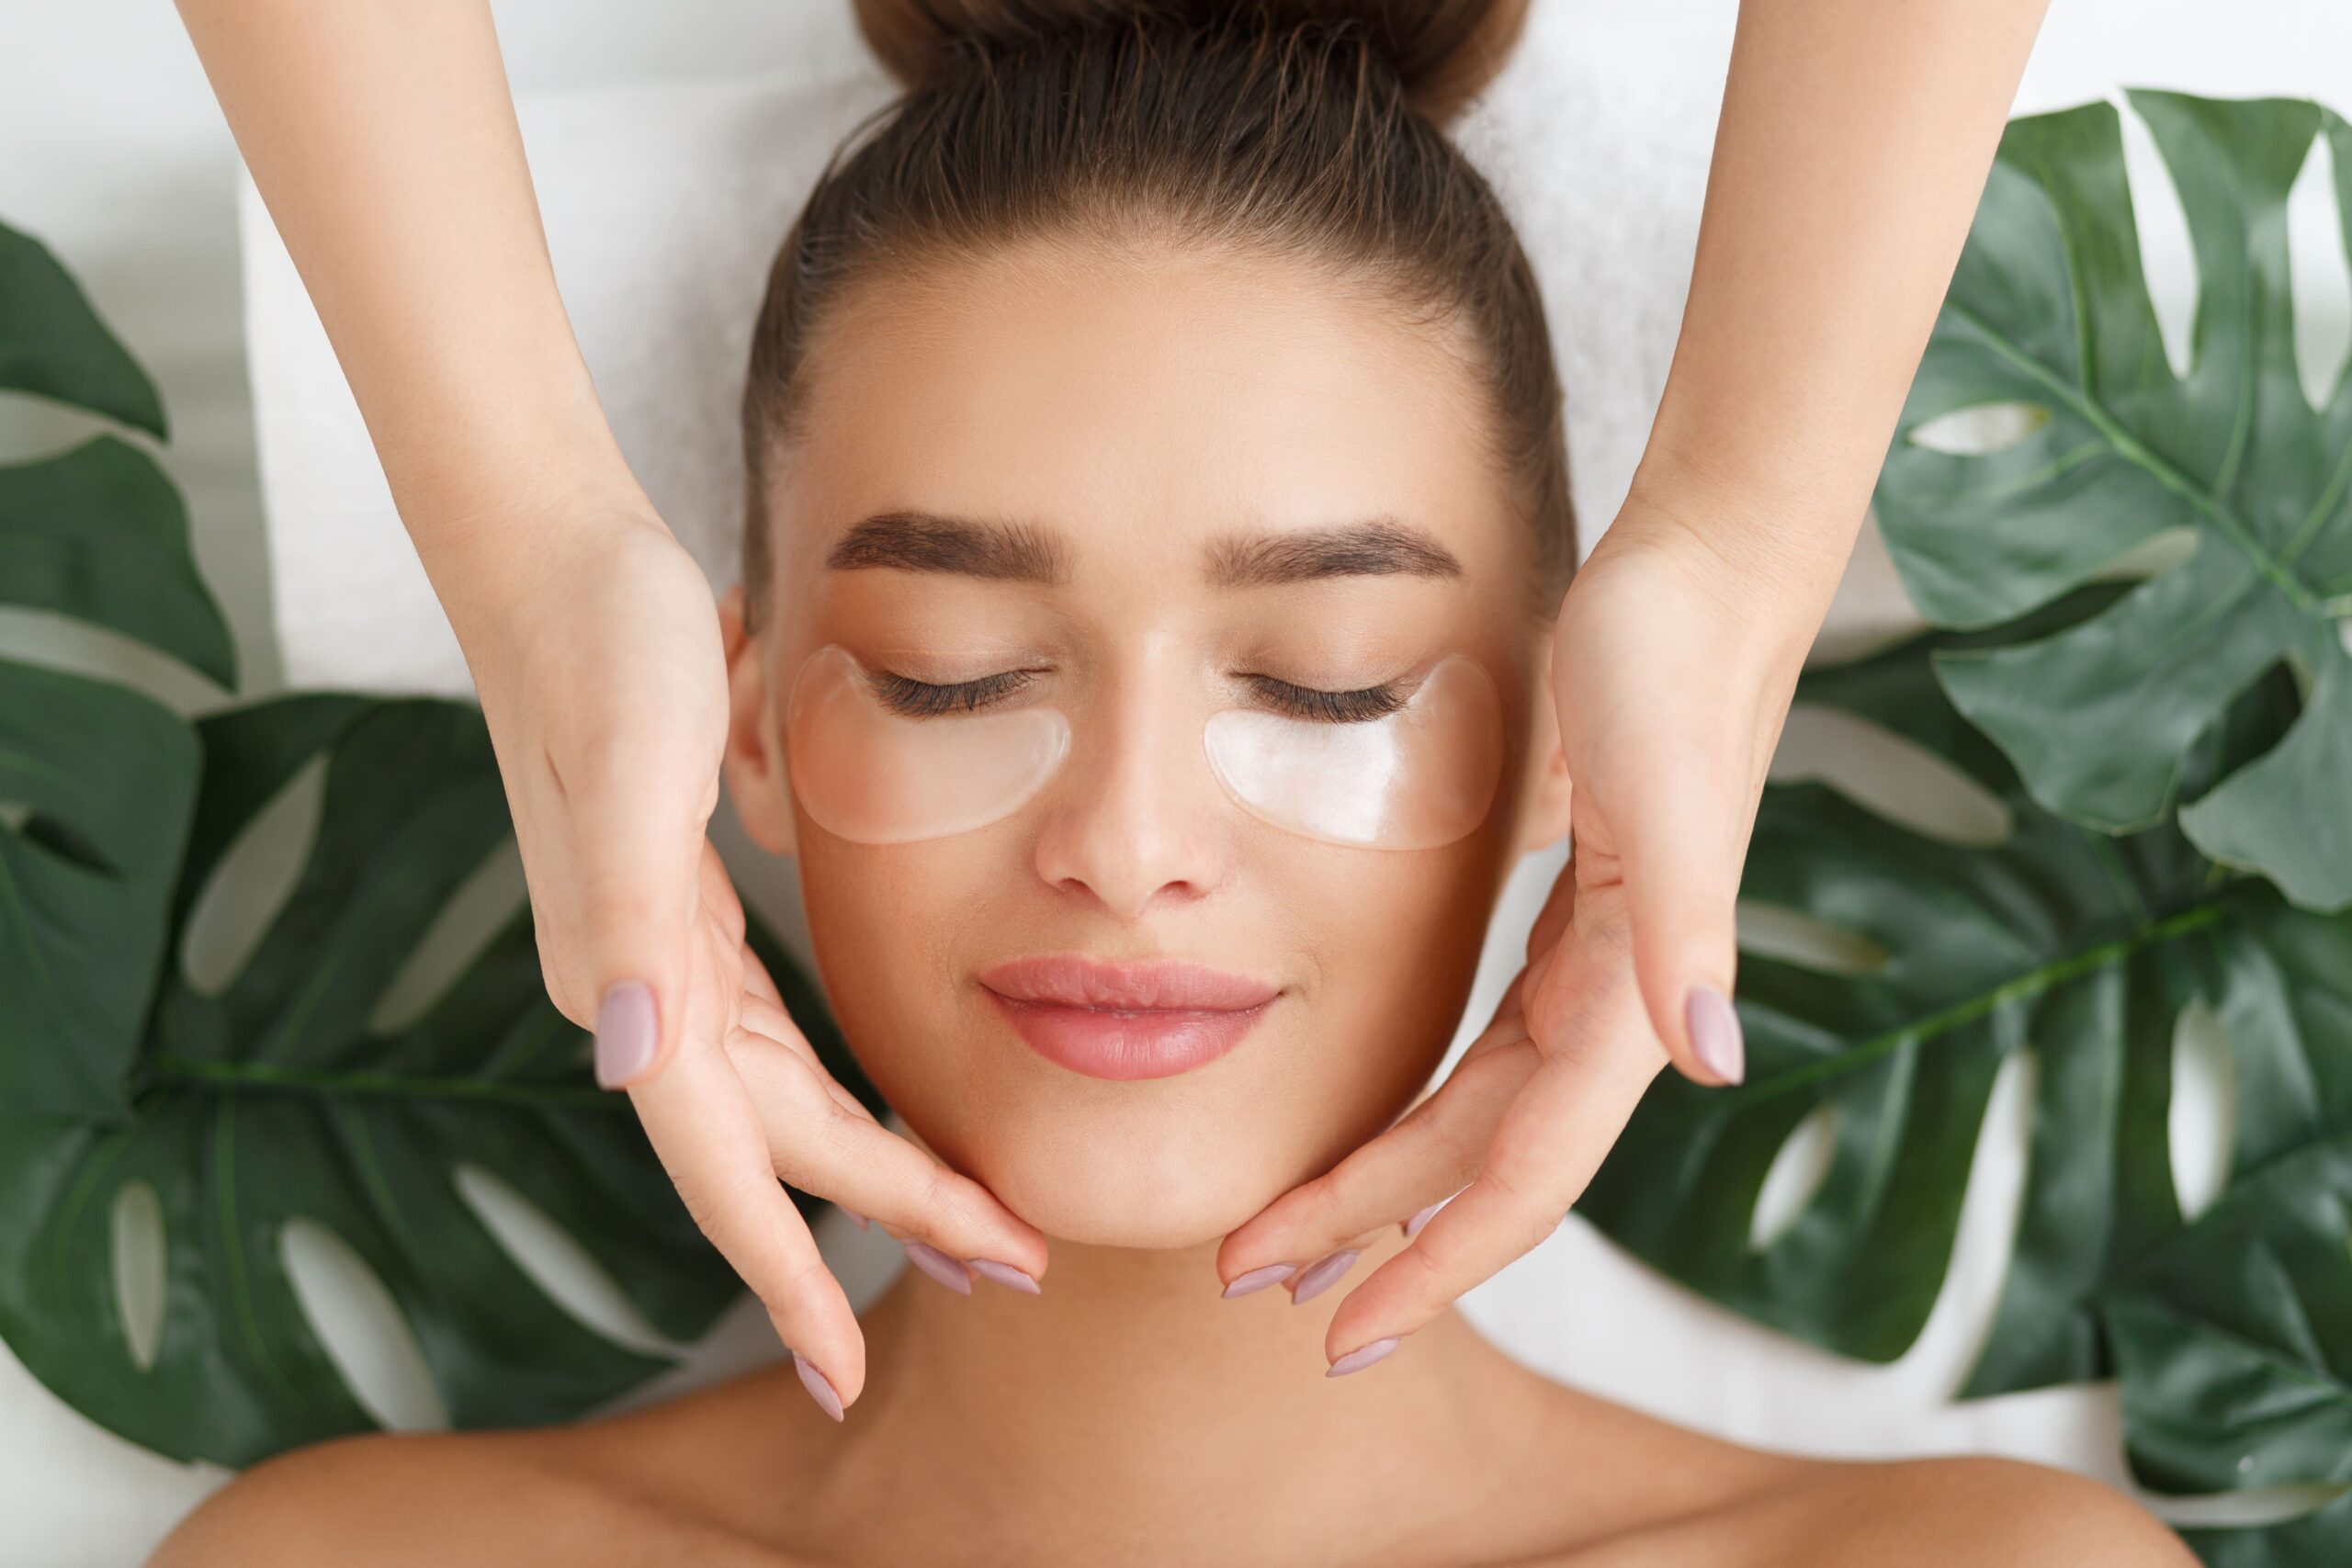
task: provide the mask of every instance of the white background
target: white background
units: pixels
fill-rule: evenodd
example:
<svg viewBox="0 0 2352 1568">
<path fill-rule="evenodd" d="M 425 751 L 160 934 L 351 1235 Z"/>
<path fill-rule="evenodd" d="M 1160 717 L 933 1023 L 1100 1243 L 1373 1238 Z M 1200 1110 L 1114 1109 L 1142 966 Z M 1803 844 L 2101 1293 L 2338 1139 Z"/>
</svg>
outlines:
<svg viewBox="0 0 2352 1568">
<path fill-rule="evenodd" d="M 229 606 L 252 689 L 267 689 L 279 671 L 240 314 L 234 151 L 174 13 L 162 0 L 0 1 L 0 218 L 47 241 L 90 289 L 101 311 L 160 381 L 175 433 L 165 461 L 189 499 L 202 565 Z M 2112 1397 L 2104 1390 L 2057 1390 L 1956 1409 L 1943 1407 L 1980 1336 L 2016 1191 L 2016 1084 L 1997 1103 L 1972 1195 L 1955 1280 L 1919 1347 L 1895 1368 L 1858 1368 L 1783 1342 L 1649 1279 L 1576 1223 L 1469 1303 L 1474 1317 L 1518 1355 L 1589 1388 L 1747 1439 L 1857 1454 L 1987 1446 L 2119 1475 Z M 2219 95 L 2298 94 L 2352 107 L 2352 10 L 2318 0 L 2245 0 L 2220 10 L 2196 0 L 2058 0 L 2020 100 L 2030 109 L 2074 102 L 2121 80 Z M 647 81 L 693 84 L 849 66 L 857 52 L 844 16 L 814 1 L 507 0 L 496 6 L 511 76 L 525 96 Z M 0 1562 L 42 1565 L 131 1563 L 220 1474 L 160 1461 L 103 1432 L 55 1400 L 0 1352 Z M 364 1393 L 401 1425 L 429 1423 L 433 1405 L 360 1286 L 339 1310 Z M 1574 7 L 1597 34 L 1686 23 L 1703 38 L 1722 5 L 1543 0 L 1551 11 Z M 76 419 L 0 396 L 0 460 L 52 449 L 82 432 Z M 895 1268 L 895 1250 L 842 1227 L 827 1247 L 861 1297 Z M 697 1377 L 765 1352 L 764 1324 L 738 1314 L 695 1359 Z M 2340 273 L 2310 329 L 2340 344 L 2344 326 Z M 1656 388 L 1580 389 L 1631 411 L 1634 428 Z M 1856 614 L 1883 604 L 1883 575 L 1848 600 Z M 582 1313 L 627 1330 L 613 1305 L 580 1294 Z M 1521 907 L 1550 869 L 1532 864 L 1521 881 Z M 1720 78 L 1721 58 L 1692 58 L 1691 72 Z M 25 634 L 0 621 L 0 644 Z"/>
</svg>

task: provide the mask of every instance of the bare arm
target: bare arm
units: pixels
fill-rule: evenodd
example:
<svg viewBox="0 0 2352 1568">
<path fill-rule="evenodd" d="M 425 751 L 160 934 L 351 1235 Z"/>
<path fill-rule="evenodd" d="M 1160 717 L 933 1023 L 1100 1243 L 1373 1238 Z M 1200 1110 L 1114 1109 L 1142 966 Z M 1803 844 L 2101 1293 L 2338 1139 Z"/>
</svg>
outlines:
<svg viewBox="0 0 2352 1568">
<path fill-rule="evenodd" d="M 1746 564 L 1768 560 L 1787 594 L 1780 628 L 1801 655 L 1822 622 L 1968 229 L 2047 0 L 1747 0 L 1742 5 L 1685 316 L 1669 378 L 1638 482 L 1673 498 L 1672 509 L 1706 514 L 1705 541 Z"/>
<path fill-rule="evenodd" d="M 1729 997 L 1735 956 L 1733 906 L 1758 798 L 1801 666 L 1833 598 L 1897 418 L 1967 232 L 2047 0 L 1747 0 L 1742 5 L 1683 326 L 1658 416 L 1628 504 L 1602 548 L 1699 556 L 1677 570 L 1717 629 L 1652 662 L 1679 683 L 1657 694 L 1681 718 L 1651 728 L 1617 763 L 1589 756 L 1600 806 L 1615 805 L 1598 838 L 1621 859 L 1640 984 L 1653 1029 L 1683 1070 L 1703 1082 L 1739 1077 L 1737 1023 L 1705 996 Z M 1560 650 L 1587 668 L 1566 676 L 1560 695 L 1571 746 L 1593 744 L 1618 694 L 1594 689 L 1593 655 L 1575 643 L 1582 606 L 1572 591 Z M 1600 637 L 1632 636 L 1603 614 Z M 1713 671 L 1690 667 L 1699 650 Z"/>
<path fill-rule="evenodd" d="M 180 11 L 254 179 L 311 295 L 360 407 L 406 525 L 462 639 L 475 631 L 476 601 L 514 553 L 530 548 L 525 519 L 551 490 L 633 495 L 635 488 L 610 434 L 555 286 L 487 0 L 180 0 Z"/>
</svg>

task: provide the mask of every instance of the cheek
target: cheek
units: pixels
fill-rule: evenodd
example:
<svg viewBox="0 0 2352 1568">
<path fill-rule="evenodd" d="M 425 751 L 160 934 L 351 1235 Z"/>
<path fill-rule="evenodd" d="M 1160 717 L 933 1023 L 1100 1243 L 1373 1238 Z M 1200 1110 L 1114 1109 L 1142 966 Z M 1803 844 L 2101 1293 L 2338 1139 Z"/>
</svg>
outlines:
<svg viewBox="0 0 2352 1568">
<path fill-rule="evenodd" d="M 804 817 L 800 820 L 802 887 L 814 957 L 833 1015 L 862 1066 L 895 1109 L 946 1155 L 956 1141 L 943 1128 L 937 1137 L 927 1107 L 952 1102 L 971 1090 L 970 1021 L 960 1010 L 974 923 L 1010 883 L 1004 850 L 989 845 L 995 835 L 977 834 L 907 845 L 873 846 L 850 843 L 821 831 Z"/>
<path fill-rule="evenodd" d="M 1493 905 L 1506 867 L 1498 834 L 1484 833 L 1458 846 L 1430 852 L 1337 854 L 1303 909 L 1311 912 L 1318 980 L 1312 998 L 1312 1089 L 1323 1110 L 1306 1118 L 1306 1160 L 1319 1172 L 1404 1110 L 1443 1056 L 1476 976 Z"/>
</svg>

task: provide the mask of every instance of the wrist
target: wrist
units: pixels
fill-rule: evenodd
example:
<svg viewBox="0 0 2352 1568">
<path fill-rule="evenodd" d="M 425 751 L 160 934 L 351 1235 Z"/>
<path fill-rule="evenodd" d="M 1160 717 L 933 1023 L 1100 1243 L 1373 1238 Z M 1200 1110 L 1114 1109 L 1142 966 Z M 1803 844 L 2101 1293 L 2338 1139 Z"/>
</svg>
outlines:
<svg viewBox="0 0 2352 1568">
<path fill-rule="evenodd" d="M 402 505 L 402 516 L 429 580 L 461 643 L 470 650 L 479 642 L 528 636 L 534 607 L 570 596 L 560 580 L 571 570 L 596 573 L 612 556 L 653 536 L 675 549 L 675 539 L 616 452 L 610 465 L 572 464 L 552 457 L 540 473 L 509 468 L 495 479 L 425 506 Z"/>
<path fill-rule="evenodd" d="M 1715 601 L 1727 623 L 1742 631 L 1742 641 L 1775 661 L 1802 662 L 1820 628 L 1846 568 L 1865 509 L 1866 498 L 1837 494 L 1833 486 L 1808 490 L 1764 479 L 1747 482 L 1668 460 L 1646 455 L 1623 507 L 1594 550 L 1637 550 L 1661 558 Z"/>
</svg>

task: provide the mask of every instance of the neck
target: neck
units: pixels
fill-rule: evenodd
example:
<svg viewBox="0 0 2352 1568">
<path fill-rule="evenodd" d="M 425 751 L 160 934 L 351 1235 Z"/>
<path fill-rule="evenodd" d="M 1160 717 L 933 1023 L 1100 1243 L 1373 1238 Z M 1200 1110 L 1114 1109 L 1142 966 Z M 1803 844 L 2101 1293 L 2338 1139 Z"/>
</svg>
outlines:
<svg viewBox="0 0 2352 1568">
<path fill-rule="evenodd" d="M 1474 1495 L 1534 1382 L 1450 1310 L 1372 1369 L 1329 1379 L 1322 1340 L 1334 1304 L 1402 1243 L 1391 1227 L 1335 1288 L 1300 1307 L 1279 1286 L 1229 1301 L 1220 1296 L 1212 1245 L 1181 1251 L 1139 1251 L 1057 1243 L 1042 1294 L 1031 1297 L 977 1280 L 971 1297 L 959 1296 L 910 1268 L 865 1314 L 869 1380 L 814 1488 L 866 1517 L 959 1519 L 957 1555 L 1040 1561 L 1039 1520 L 1075 1547 L 1160 1560 L 1211 1561 L 1240 1540 L 1286 1561 L 1338 1560 L 1350 1554 L 1332 1532 L 1367 1531 L 1366 1548 L 1390 1539 L 1417 1501 L 1438 1516 Z"/>
</svg>

